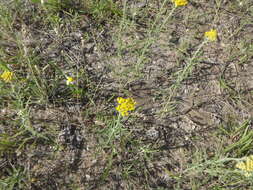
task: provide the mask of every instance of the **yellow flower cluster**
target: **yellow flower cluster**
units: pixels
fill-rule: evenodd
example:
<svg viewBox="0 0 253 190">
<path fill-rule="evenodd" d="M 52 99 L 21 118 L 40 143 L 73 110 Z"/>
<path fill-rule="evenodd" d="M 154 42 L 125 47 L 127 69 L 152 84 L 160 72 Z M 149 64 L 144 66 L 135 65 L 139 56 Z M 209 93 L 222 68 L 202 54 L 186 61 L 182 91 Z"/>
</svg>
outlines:
<svg viewBox="0 0 253 190">
<path fill-rule="evenodd" d="M 117 98 L 118 106 L 117 105 L 116 109 L 122 116 L 127 116 L 130 114 L 127 112 L 132 111 L 136 108 L 135 107 L 136 103 L 133 98 L 127 98 L 125 99 L 121 97 L 119 97 Z"/>
<path fill-rule="evenodd" d="M 212 29 L 209 31 L 205 32 L 205 37 L 210 41 L 216 41 L 217 39 L 217 31 L 213 29 Z"/>
<path fill-rule="evenodd" d="M 188 0 L 171 0 L 175 5 L 175 7 L 184 6 L 188 4 Z"/>
<path fill-rule="evenodd" d="M 8 82 L 12 80 L 13 76 L 13 72 L 8 71 L 4 71 L 1 75 L 0 78 L 6 82 Z"/>
<path fill-rule="evenodd" d="M 247 157 L 246 156 L 245 161 L 242 161 L 236 164 L 236 168 L 243 170 L 245 173 L 243 174 L 247 177 L 251 176 L 253 173 L 253 155 Z"/>
<path fill-rule="evenodd" d="M 67 77 L 66 84 L 69 85 L 74 83 L 75 79 L 72 77 Z"/>
</svg>

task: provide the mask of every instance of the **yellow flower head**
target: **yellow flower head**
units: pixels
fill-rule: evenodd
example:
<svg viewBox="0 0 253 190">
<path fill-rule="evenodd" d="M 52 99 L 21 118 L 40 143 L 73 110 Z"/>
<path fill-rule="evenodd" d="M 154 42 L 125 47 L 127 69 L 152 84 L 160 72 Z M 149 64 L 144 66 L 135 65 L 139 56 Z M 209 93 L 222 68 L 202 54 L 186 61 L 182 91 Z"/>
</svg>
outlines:
<svg viewBox="0 0 253 190">
<path fill-rule="evenodd" d="M 216 41 L 217 39 L 217 31 L 213 29 L 212 29 L 209 31 L 205 32 L 204 36 L 210 41 Z"/>
<path fill-rule="evenodd" d="M 8 82 L 12 80 L 13 76 L 13 72 L 8 71 L 4 71 L 1 75 L 0 78 L 6 82 Z"/>
<path fill-rule="evenodd" d="M 184 6 L 188 4 L 188 0 L 171 0 L 175 5 L 175 7 L 182 6 Z"/>
<path fill-rule="evenodd" d="M 69 85 L 74 83 L 75 79 L 72 77 L 67 77 L 66 84 Z"/>
<path fill-rule="evenodd" d="M 135 107 L 136 103 L 133 98 L 127 98 L 125 99 L 121 97 L 119 97 L 117 98 L 118 106 L 117 105 L 116 109 L 122 116 L 127 116 L 130 114 L 127 112 L 132 111 L 136 108 Z"/>
<path fill-rule="evenodd" d="M 253 173 L 252 174 L 253 170 L 253 155 L 247 157 L 246 156 L 245 161 L 238 162 L 235 167 L 244 171 L 245 173 L 243 174 L 247 177 L 251 176 Z"/>
</svg>

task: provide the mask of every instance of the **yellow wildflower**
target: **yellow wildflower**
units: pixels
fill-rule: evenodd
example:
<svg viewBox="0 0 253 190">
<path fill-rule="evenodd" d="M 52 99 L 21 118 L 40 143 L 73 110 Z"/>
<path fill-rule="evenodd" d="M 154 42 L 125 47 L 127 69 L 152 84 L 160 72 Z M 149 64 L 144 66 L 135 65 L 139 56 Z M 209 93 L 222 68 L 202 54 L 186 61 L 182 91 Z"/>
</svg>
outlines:
<svg viewBox="0 0 253 190">
<path fill-rule="evenodd" d="M 66 84 L 69 85 L 74 83 L 75 79 L 72 77 L 67 77 Z"/>
<path fill-rule="evenodd" d="M 175 5 L 175 7 L 182 6 L 184 6 L 188 4 L 188 0 L 171 0 Z"/>
<path fill-rule="evenodd" d="M 236 168 L 238 168 L 244 171 L 245 173 L 243 174 L 247 177 L 251 176 L 253 171 L 253 155 L 247 157 L 246 156 L 245 161 L 238 162 L 236 165 Z"/>
<path fill-rule="evenodd" d="M 127 112 L 132 111 L 136 108 L 135 107 L 136 103 L 133 98 L 127 98 L 125 99 L 121 97 L 119 97 L 118 96 L 117 101 L 119 105 L 116 108 L 117 111 L 123 116 L 127 116 L 130 114 Z"/>
<path fill-rule="evenodd" d="M 216 41 L 217 39 L 217 31 L 213 29 L 212 29 L 209 31 L 205 32 L 205 37 L 210 41 Z"/>
<path fill-rule="evenodd" d="M 12 80 L 13 76 L 13 72 L 8 71 L 4 71 L 1 75 L 0 78 L 6 82 L 8 82 Z"/>
</svg>

